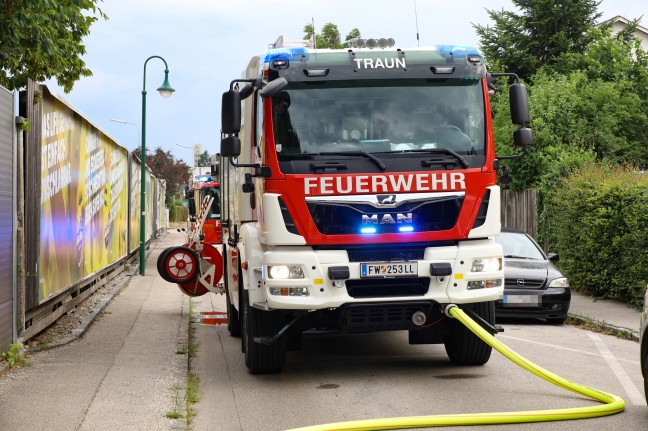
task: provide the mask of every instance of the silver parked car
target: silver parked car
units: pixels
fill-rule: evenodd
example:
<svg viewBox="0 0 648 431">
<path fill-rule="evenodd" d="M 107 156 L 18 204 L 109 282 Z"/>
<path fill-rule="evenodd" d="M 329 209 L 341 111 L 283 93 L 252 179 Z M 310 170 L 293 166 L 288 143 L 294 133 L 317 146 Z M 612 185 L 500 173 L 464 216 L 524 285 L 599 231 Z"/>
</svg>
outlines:
<svg viewBox="0 0 648 431">
<path fill-rule="evenodd" d="M 648 397 L 648 334 L 647 336 L 648 328 L 648 285 L 644 297 L 644 304 L 642 313 L 641 317 L 640 334 L 640 360 L 642 369 L 642 373 L 644 378 L 644 388 L 647 399 Z"/>
</svg>

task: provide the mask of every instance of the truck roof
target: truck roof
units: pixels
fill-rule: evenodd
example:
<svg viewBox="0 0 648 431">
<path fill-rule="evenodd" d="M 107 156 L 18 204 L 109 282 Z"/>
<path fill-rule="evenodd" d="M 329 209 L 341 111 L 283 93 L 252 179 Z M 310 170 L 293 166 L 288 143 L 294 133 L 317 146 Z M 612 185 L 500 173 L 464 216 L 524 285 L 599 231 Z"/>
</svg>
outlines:
<svg viewBox="0 0 648 431">
<path fill-rule="evenodd" d="M 285 76 L 290 81 L 318 80 L 396 78 L 479 78 L 485 75 L 483 59 L 477 48 L 463 45 L 437 45 L 432 47 L 371 49 L 365 48 L 331 49 L 311 49 L 303 47 L 290 47 L 271 49 L 260 57 L 263 69 L 277 70 L 281 76 Z"/>
</svg>

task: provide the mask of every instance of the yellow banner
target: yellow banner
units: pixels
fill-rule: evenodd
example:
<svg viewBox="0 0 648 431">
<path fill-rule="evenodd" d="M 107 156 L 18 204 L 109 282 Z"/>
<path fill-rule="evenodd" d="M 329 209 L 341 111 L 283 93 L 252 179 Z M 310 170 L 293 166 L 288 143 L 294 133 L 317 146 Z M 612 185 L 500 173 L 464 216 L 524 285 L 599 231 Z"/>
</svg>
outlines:
<svg viewBox="0 0 648 431">
<path fill-rule="evenodd" d="M 41 301 L 125 256 L 127 248 L 126 240 L 128 209 L 128 152 L 60 101 L 45 94 L 43 100 L 41 166 L 41 220 L 39 268 Z"/>
</svg>

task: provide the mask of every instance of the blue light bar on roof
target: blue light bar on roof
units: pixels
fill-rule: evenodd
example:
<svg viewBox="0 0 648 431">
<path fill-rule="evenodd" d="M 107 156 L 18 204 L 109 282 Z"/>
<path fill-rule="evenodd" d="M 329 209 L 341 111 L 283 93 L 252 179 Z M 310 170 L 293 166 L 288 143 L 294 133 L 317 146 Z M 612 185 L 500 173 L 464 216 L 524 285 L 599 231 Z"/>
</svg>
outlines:
<svg viewBox="0 0 648 431">
<path fill-rule="evenodd" d="M 476 47 L 465 46 L 461 45 L 436 45 L 435 47 L 444 58 L 465 58 L 469 55 L 479 55 L 481 58 L 481 55 Z"/>
<path fill-rule="evenodd" d="M 289 47 L 285 48 L 279 48 L 273 49 L 268 51 L 264 54 L 263 63 L 270 63 L 276 60 L 290 60 L 296 57 L 300 57 L 308 53 L 307 48 L 303 47 Z"/>
</svg>

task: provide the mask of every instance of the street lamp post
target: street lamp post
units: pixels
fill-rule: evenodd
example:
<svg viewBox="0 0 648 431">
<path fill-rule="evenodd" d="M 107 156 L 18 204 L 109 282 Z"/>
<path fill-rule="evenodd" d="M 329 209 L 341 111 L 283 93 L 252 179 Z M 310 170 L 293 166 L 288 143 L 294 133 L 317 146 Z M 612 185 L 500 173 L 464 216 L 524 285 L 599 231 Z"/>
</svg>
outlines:
<svg viewBox="0 0 648 431">
<path fill-rule="evenodd" d="M 150 59 L 157 58 L 163 61 L 165 66 L 165 76 L 163 84 L 157 89 L 162 97 L 169 98 L 175 90 L 170 85 L 168 81 L 168 66 L 165 60 L 159 56 L 151 56 L 144 62 L 142 101 L 142 118 L 141 159 L 141 173 L 140 228 L 140 248 L 139 253 L 140 275 L 145 276 L 145 245 L 146 229 L 145 225 L 146 215 L 146 201 L 145 197 L 146 191 L 146 93 L 146 66 Z"/>
<path fill-rule="evenodd" d="M 186 146 L 188 145 L 180 144 L 176 143 L 177 146 L 187 149 L 192 149 L 192 147 Z M 192 167 L 196 168 L 195 167 L 195 158 L 193 156 L 193 150 L 192 152 L 192 159 L 193 159 L 192 163 Z"/>
</svg>

